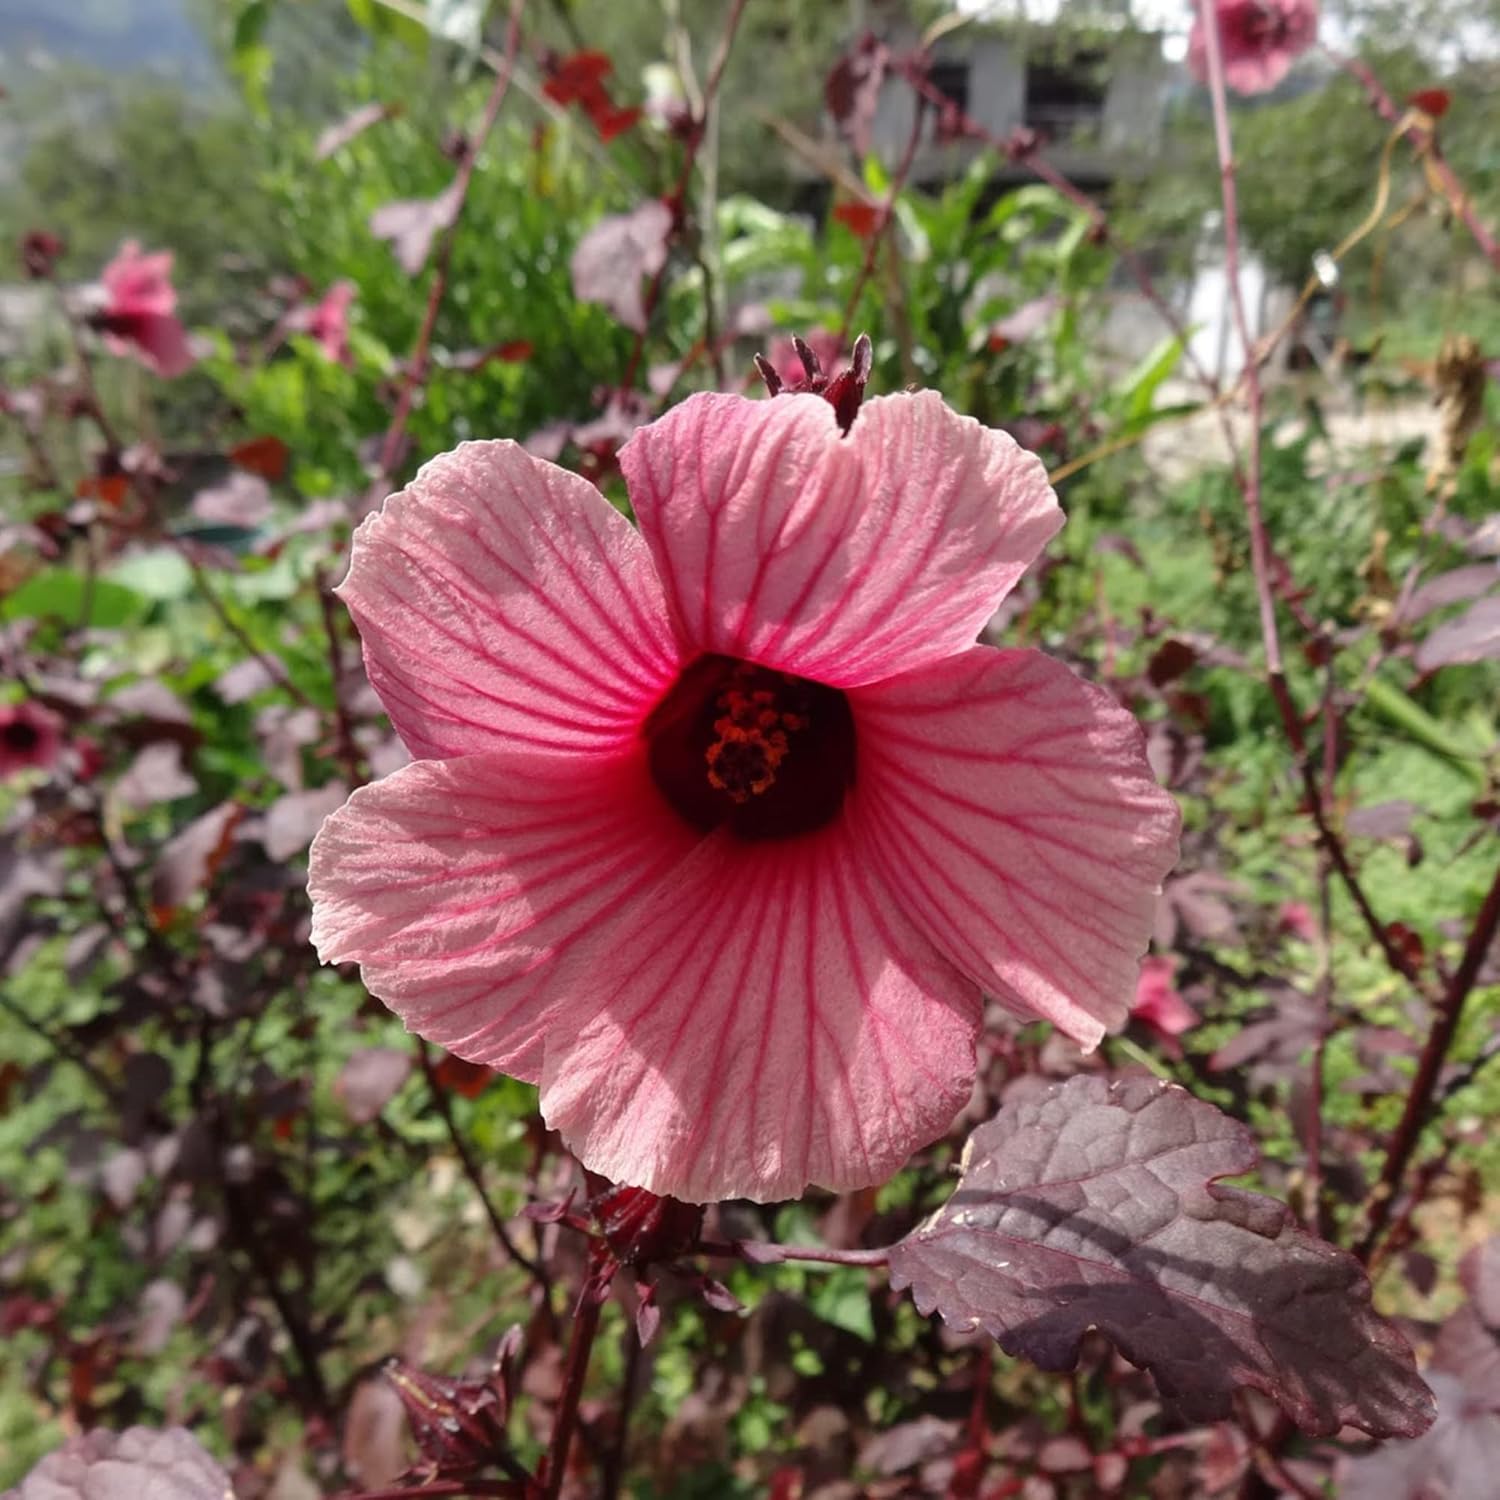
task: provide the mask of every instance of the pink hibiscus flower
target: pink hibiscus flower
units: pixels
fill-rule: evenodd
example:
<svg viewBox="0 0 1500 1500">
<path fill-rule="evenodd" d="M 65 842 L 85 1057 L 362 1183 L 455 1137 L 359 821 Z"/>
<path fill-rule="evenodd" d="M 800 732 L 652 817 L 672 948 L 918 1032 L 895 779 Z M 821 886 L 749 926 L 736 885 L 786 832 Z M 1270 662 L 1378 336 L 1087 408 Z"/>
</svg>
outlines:
<svg viewBox="0 0 1500 1500">
<path fill-rule="evenodd" d="M 1227 85 L 1242 95 L 1268 91 L 1283 80 L 1297 57 L 1315 42 L 1318 22 L 1317 0 L 1214 0 Z M 1199 13 L 1189 39 L 1188 66 L 1201 83 L 1207 81 L 1208 70 L 1203 18 Z"/>
<path fill-rule="evenodd" d="M 340 281 L 332 286 L 318 302 L 295 310 L 289 314 L 284 325 L 287 330 L 306 333 L 316 340 L 329 361 L 346 365 L 351 363 L 348 312 L 357 291 L 350 281 Z"/>
<path fill-rule="evenodd" d="M 0 704 L 0 780 L 25 770 L 50 768 L 58 759 L 63 743 L 63 722 L 56 714 L 36 701 L 25 701 L 11 704 Z"/>
<path fill-rule="evenodd" d="M 143 255 L 137 242 L 128 240 L 100 276 L 106 293 L 105 305 L 90 320 L 103 334 L 107 348 L 117 355 L 132 355 L 166 379 L 181 375 L 195 362 L 184 327 L 175 315 L 176 293 L 169 280 L 173 258 L 170 251 Z"/>
<path fill-rule="evenodd" d="M 1175 1038 L 1198 1024 L 1199 1017 L 1177 989 L 1174 982 L 1175 962 L 1168 957 L 1152 956 L 1142 961 L 1137 987 L 1135 1001 L 1131 1008 L 1131 1015 L 1152 1030 L 1172 1055 L 1180 1057 L 1183 1050 Z"/>
<path fill-rule="evenodd" d="M 1139 725 L 1113 698 L 1040 652 L 976 646 L 976 634 L 1063 521 L 1040 461 L 926 391 L 871 400 L 845 435 L 831 404 L 809 393 L 762 400 L 699 394 L 635 433 L 619 454 L 639 532 L 583 480 L 506 442 L 470 442 L 430 463 L 358 531 L 342 595 L 360 628 L 369 675 L 415 762 L 352 795 L 312 846 L 313 939 L 324 962 L 360 961 L 366 984 L 416 1031 L 462 1056 L 539 1083 L 543 1114 L 587 1166 L 615 1180 L 692 1201 L 791 1198 L 812 1183 L 843 1190 L 882 1181 L 947 1128 L 971 1092 L 982 991 L 1091 1045 L 1128 1013 L 1159 883 L 1175 859 L 1178 810 L 1150 775 Z"/>
</svg>

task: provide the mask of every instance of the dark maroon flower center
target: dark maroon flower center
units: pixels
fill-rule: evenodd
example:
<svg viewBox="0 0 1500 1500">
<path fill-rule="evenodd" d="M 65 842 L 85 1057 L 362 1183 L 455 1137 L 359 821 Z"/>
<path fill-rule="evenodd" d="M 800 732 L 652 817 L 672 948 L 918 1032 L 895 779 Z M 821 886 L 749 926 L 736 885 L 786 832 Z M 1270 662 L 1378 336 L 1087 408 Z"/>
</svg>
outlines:
<svg viewBox="0 0 1500 1500">
<path fill-rule="evenodd" d="M 24 720 L 13 720 L 0 729 L 0 741 L 8 752 L 23 754 L 35 751 L 40 742 L 40 733 L 34 725 Z"/>
<path fill-rule="evenodd" d="M 1238 16 L 1240 39 L 1243 45 L 1269 48 L 1281 45 L 1286 39 L 1289 29 L 1288 18 L 1278 9 L 1267 5 L 1251 3 Z"/>
<path fill-rule="evenodd" d="M 823 684 L 727 656 L 707 654 L 689 664 L 642 724 L 651 773 L 668 804 L 692 826 L 708 831 L 725 824 L 742 839 L 789 837 L 821 827 L 837 815 L 854 777 L 855 741 L 853 718 L 845 694 Z"/>
</svg>

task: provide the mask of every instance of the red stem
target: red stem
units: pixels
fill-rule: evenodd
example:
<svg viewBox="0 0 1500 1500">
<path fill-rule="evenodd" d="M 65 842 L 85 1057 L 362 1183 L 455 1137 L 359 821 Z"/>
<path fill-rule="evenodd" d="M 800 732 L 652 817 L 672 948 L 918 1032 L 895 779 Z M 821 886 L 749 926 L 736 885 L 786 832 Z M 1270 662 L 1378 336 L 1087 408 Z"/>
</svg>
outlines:
<svg viewBox="0 0 1500 1500">
<path fill-rule="evenodd" d="M 680 228 L 680 216 L 689 190 L 699 151 L 707 130 L 708 120 L 733 44 L 734 39 L 748 0 L 734 0 L 726 20 L 724 30 L 703 89 L 701 114 L 696 118 L 684 144 L 683 162 L 676 182 L 666 201 L 674 212 L 674 235 Z M 643 317 L 618 387 L 622 394 L 632 388 L 642 360 L 647 333 L 664 284 L 668 264 L 665 258 L 649 281 L 642 303 Z M 709 272 L 705 265 L 703 271 L 706 278 Z M 706 288 L 705 297 L 711 296 Z"/>
<path fill-rule="evenodd" d="M 873 274 L 880 250 L 888 238 L 894 219 L 893 209 L 911 171 L 925 121 L 927 100 L 924 91 L 917 88 L 912 128 L 902 157 L 891 180 L 878 221 L 871 234 L 858 276 L 846 302 L 838 335 L 838 343 L 841 348 L 847 343 L 860 299 Z"/>
<path fill-rule="evenodd" d="M 556 1500 L 561 1488 L 591 1354 L 607 1290 L 597 1285 L 595 1275 L 591 1272 L 584 1285 L 570 1340 L 563 1384 L 548 1451 L 541 1474 L 540 1500 Z"/>
<path fill-rule="evenodd" d="M 1355 1254 L 1368 1261 L 1389 1221 L 1400 1186 L 1432 1111 L 1438 1082 L 1461 1020 L 1466 1001 L 1476 983 L 1482 965 L 1500 929 L 1500 867 L 1496 869 L 1495 877 L 1473 925 L 1461 960 L 1446 989 L 1405 1101 L 1403 1113 L 1391 1142 L 1374 1195 L 1365 1236 Z"/>
<path fill-rule="evenodd" d="M 1255 581 L 1268 678 L 1282 712 L 1295 746 L 1301 751 L 1301 726 L 1286 688 L 1270 578 L 1270 553 L 1261 505 L 1261 436 L 1263 397 L 1240 277 L 1240 250 L 1235 167 L 1217 9 L 1211 0 L 1199 0 L 1220 174 L 1226 270 L 1233 318 L 1245 362 L 1245 387 L 1250 419 L 1247 460 L 1241 485 L 1250 533 L 1252 569 Z"/>
</svg>

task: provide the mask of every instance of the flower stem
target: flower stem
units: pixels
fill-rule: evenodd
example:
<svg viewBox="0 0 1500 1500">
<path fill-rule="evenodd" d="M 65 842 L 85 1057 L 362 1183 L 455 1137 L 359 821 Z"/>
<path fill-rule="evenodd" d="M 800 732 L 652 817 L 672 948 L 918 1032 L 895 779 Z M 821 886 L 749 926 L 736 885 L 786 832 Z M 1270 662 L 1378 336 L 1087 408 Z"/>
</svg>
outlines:
<svg viewBox="0 0 1500 1500">
<path fill-rule="evenodd" d="M 563 1384 L 548 1452 L 541 1474 L 540 1500 L 555 1500 L 560 1493 L 584 1384 L 607 1290 L 597 1285 L 595 1276 L 591 1273 L 585 1283 L 571 1333 Z"/>
</svg>

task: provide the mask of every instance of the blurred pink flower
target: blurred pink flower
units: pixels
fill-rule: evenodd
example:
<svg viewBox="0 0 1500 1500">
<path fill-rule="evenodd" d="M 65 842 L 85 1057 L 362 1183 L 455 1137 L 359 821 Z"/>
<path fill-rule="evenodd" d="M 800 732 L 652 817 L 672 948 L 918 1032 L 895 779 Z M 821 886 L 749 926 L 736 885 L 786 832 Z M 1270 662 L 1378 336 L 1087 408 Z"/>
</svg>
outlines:
<svg viewBox="0 0 1500 1500">
<path fill-rule="evenodd" d="M 1310 909 L 1304 902 L 1284 902 L 1278 910 L 1278 926 L 1282 932 L 1309 943 L 1316 940 L 1318 931 L 1316 921 Z"/>
<path fill-rule="evenodd" d="M 1227 86 L 1244 95 L 1271 90 L 1285 77 L 1297 57 L 1315 42 L 1318 23 L 1318 0 L 1215 0 L 1224 64 Z M 1206 82 L 1208 73 L 1203 17 L 1199 13 L 1189 39 L 1188 65 L 1200 82 Z"/>
<path fill-rule="evenodd" d="M 318 302 L 294 309 L 287 317 L 284 326 L 286 330 L 305 333 L 317 341 L 328 361 L 347 365 L 351 363 L 349 343 L 349 309 L 356 295 L 355 285 L 347 280 L 334 283 Z"/>
<path fill-rule="evenodd" d="M 615 1180 L 691 1201 L 796 1197 L 811 1182 L 846 1190 L 881 1181 L 946 1128 L 971 1093 L 982 992 L 1091 1046 L 1127 1016 L 1160 882 L 1176 857 L 1177 807 L 1150 775 L 1139 725 L 1113 698 L 1042 653 L 975 645 L 977 633 L 1063 521 L 1041 462 L 925 391 L 869 401 L 845 437 L 833 406 L 816 396 L 696 396 L 634 434 L 619 454 L 639 532 L 588 483 L 508 442 L 469 443 L 435 460 L 359 528 L 342 594 L 361 630 L 368 674 L 416 761 L 352 795 L 312 845 L 313 940 L 325 962 L 360 961 L 366 984 L 416 1031 L 460 1055 L 540 1083 L 542 1112 L 587 1166 Z"/>
<path fill-rule="evenodd" d="M 132 355 L 166 379 L 181 375 L 195 362 L 185 330 L 175 315 L 176 295 L 170 281 L 172 252 L 143 254 L 137 242 L 128 240 L 100 276 L 106 293 L 105 305 L 91 320 L 102 333 L 107 347 L 117 355 Z"/>
<path fill-rule="evenodd" d="M 40 703 L 30 700 L 11 704 L 0 704 L 0 780 L 25 770 L 50 768 L 57 760 L 63 746 L 63 720 Z"/>
<path fill-rule="evenodd" d="M 1181 1049 L 1175 1038 L 1198 1024 L 1199 1017 L 1176 988 L 1174 983 L 1175 961 L 1169 957 L 1151 956 L 1143 960 L 1140 968 L 1135 1001 L 1131 1008 L 1131 1016 L 1149 1027 L 1174 1055 L 1180 1056 Z"/>
</svg>

